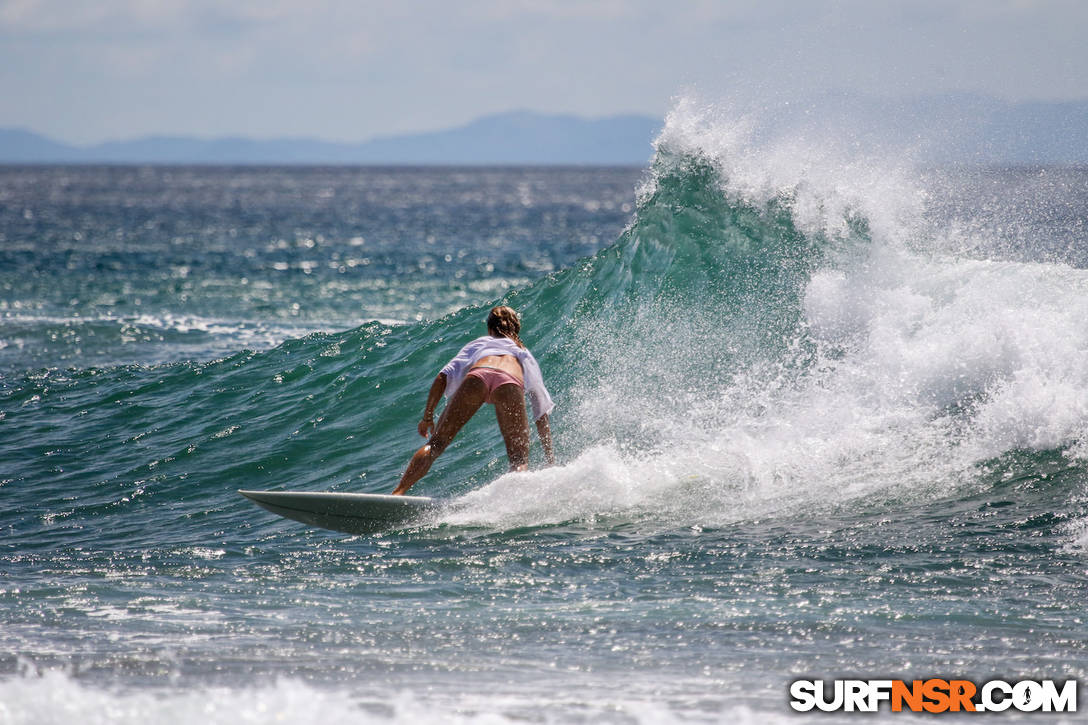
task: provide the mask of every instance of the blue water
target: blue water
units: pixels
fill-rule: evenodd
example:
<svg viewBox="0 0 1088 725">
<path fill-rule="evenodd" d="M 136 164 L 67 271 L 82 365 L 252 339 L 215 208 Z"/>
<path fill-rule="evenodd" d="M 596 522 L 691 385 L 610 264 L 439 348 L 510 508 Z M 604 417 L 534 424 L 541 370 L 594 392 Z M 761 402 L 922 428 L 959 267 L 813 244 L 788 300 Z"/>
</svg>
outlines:
<svg viewBox="0 0 1088 725">
<path fill-rule="evenodd" d="M 502 169 L 6 167 L 0 177 L 0 722 L 419 722 L 719 722 L 791 720 L 786 689 L 792 679 L 846 676 L 1083 679 L 1088 673 L 1085 493 L 1088 420 L 1088 169 L 912 169 L 794 143 L 755 149 L 729 127 L 680 111 L 671 115 L 650 169 Z M 443 499 L 445 508 L 400 530 L 355 537 L 306 527 L 268 514 L 236 494 L 238 487 L 388 492 L 419 440 L 414 430 L 433 374 L 464 342 L 482 333 L 485 311 L 498 300 L 516 306 L 553 396 L 558 465 L 510 475 L 493 418 L 485 408 L 413 491 Z"/>
</svg>

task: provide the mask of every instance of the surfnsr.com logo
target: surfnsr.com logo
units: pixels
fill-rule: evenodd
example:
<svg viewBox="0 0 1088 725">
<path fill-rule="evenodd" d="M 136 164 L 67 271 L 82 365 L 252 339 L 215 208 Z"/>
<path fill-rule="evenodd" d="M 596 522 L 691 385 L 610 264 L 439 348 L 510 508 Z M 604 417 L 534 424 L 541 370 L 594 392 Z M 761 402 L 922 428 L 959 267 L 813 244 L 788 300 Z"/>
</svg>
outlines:
<svg viewBox="0 0 1088 725">
<path fill-rule="evenodd" d="M 876 712 L 887 702 L 892 712 L 936 713 L 955 712 L 1000 712 L 1012 709 L 1021 712 L 1077 712 L 1077 680 L 1068 680 L 1060 684 L 1053 680 L 1024 680 L 1016 682 L 993 680 L 978 685 L 968 680 L 949 680 L 933 678 L 925 680 L 844 679 L 827 682 L 820 680 L 795 680 L 789 687 L 790 705 L 793 710 L 801 712 L 816 710 L 827 712 Z"/>
</svg>

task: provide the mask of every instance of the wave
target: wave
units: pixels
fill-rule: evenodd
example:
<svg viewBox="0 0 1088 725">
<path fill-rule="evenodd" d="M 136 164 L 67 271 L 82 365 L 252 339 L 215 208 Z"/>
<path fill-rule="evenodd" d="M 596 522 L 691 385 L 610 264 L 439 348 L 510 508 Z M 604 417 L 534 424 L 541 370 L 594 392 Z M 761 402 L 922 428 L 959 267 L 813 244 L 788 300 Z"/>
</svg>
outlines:
<svg viewBox="0 0 1088 725">
<path fill-rule="evenodd" d="M 962 256 L 963 238 L 937 229 L 925 213 L 926 193 L 918 177 L 865 160 L 838 161 L 823 144 L 817 154 L 793 141 L 766 149 L 709 113 L 682 105 L 669 119 L 634 222 L 616 246 L 593 261 L 599 269 L 620 259 L 608 276 L 611 299 L 592 298 L 574 315 L 579 357 L 563 364 L 579 373 L 568 385 L 568 424 L 588 446 L 563 469 L 505 477 L 464 497 L 463 506 L 444 517 L 449 524 L 512 527 L 572 520 L 639 519 L 643 526 L 721 526 L 740 520 L 839 507 L 874 509 L 948 497 L 956 501 L 1005 480 L 1054 476 L 1049 456 L 1060 456 L 1068 488 L 1081 489 L 1088 416 L 1087 272 L 1060 262 L 1023 262 L 1005 259 Z M 1035 503 L 1064 509 L 1066 500 L 1048 494 Z"/>
<path fill-rule="evenodd" d="M 668 527 L 712 525 L 812 508 L 963 495 L 993 483 L 980 471 L 1017 451 L 1058 454 L 1077 468 L 1088 450 L 1088 272 L 1063 264 L 961 256 L 924 218 L 926 191 L 907 170 L 839 155 L 832 145 L 791 141 L 759 146 L 738 122 L 683 102 L 669 116 L 630 225 L 610 248 L 500 298 L 523 312 L 526 340 L 541 362 L 557 403 L 555 425 L 563 466 L 504 477 L 506 462 L 495 425 L 481 419 L 470 424 L 422 483 L 427 493 L 458 499 L 437 525 L 514 527 L 614 517 Z M 3 523 L 43 546 L 88 536 L 87 517 L 108 517 L 129 546 L 163 533 L 146 527 L 167 506 L 185 514 L 172 536 L 183 542 L 251 519 L 252 510 L 232 492 L 241 487 L 385 491 L 391 488 L 415 443 L 414 426 L 432 375 L 464 341 L 481 333 L 489 300 L 435 320 L 396 326 L 373 322 L 341 333 L 311 333 L 262 352 L 242 351 L 214 361 L 39 371 L 0 382 L 6 437 L 4 486 L 30 491 Z"/>
</svg>

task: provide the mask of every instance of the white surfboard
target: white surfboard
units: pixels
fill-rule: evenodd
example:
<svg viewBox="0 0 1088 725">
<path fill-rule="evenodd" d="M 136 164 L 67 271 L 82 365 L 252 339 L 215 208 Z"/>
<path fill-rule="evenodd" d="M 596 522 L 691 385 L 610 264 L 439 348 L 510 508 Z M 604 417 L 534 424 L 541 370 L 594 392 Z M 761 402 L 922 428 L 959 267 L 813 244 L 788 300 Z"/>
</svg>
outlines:
<svg viewBox="0 0 1088 725">
<path fill-rule="evenodd" d="M 354 493 L 287 491 L 264 491 L 238 490 L 241 494 L 272 513 L 318 527 L 354 534 L 373 533 L 406 524 L 438 504 L 430 497 Z"/>
</svg>

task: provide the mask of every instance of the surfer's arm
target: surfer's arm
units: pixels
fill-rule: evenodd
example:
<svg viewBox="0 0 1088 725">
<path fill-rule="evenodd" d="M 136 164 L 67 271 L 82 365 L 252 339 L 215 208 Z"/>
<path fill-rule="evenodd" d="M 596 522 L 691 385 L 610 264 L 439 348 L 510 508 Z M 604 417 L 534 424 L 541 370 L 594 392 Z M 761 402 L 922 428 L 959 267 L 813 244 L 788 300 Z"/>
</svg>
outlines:
<svg viewBox="0 0 1088 725">
<path fill-rule="evenodd" d="M 429 436 L 435 425 L 434 418 L 434 411 L 446 388 L 447 382 L 445 373 L 440 372 L 434 380 L 429 391 L 425 409 L 422 419 L 418 425 L 418 430 L 421 436 L 425 438 Z"/>
<path fill-rule="evenodd" d="M 538 433 L 546 458 L 548 465 L 555 465 L 555 460 L 553 446 L 550 430 L 549 419 L 548 414 L 545 414 L 536 420 L 536 425 Z"/>
</svg>

